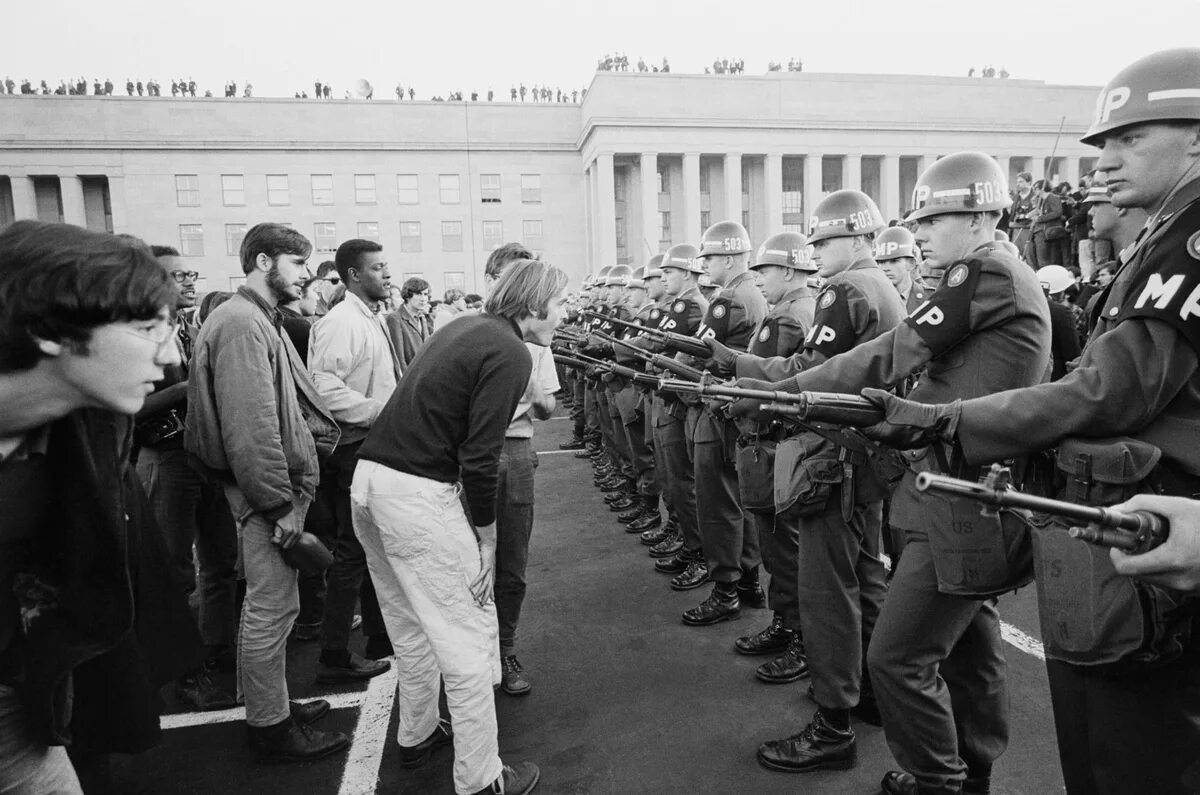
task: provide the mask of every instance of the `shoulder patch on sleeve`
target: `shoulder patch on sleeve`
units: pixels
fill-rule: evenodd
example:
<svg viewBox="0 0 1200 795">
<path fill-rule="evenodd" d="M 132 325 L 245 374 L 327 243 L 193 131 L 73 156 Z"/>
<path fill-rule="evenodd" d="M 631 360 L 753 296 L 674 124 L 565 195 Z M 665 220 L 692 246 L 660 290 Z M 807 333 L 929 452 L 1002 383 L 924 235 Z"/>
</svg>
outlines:
<svg viewBox="0 0 1200 795">
<path fill-rule="evenodd" d="M 724 341 L 728 333 L 731 302 L 728 297 L 719 297 L 710 303 L 708 310 L 695 336 L 703 338 L 711 337 L 719 341 Z"/>
<path fill-rule="evenodd" d="M 1189 255 L 1198 260 L 1200 260 L 1200 231 L 1197 231 L 1187 240 L 1187 251 Z"/>
<path fill-rule="evenodd" d="M 851 349 L 857 343 L 857 335 L 852 317 L 847 285 L 843 283 L 828 285 L 818 298 L 812 326 L 804 340 L 803 348 L 816 350 L 828 358 Z"/>
<path fill-rule="evenodd" d="M 1161 263 L 1158 269 L 1146 273 L 1130 286 L 1125 303 L 1120 309 L 1116 319 L 1118 323 L 1126 319 L 1142 317 L 1160 320 L 1172 326 L 1185 337 L 1194 349 L 1200 353 L 1200 270 L 1192 260 L 1174 254 L 1170 261 Z M 1200 260 L 1200 255 L 1191 250 L 1200 237 L 1200 231 L 1188 240 L 1189 253 Z"/>
<path fill-rule="evenodd" d="M 969 260 L 955 263 L 946 274 L 943 284 L 913 310 L 905 321 L 929 347 L 935 357 L 951 349 L 970 334 L 970 306 L 976 290 L 983 264 L 981 260 Z"/>
</svg>

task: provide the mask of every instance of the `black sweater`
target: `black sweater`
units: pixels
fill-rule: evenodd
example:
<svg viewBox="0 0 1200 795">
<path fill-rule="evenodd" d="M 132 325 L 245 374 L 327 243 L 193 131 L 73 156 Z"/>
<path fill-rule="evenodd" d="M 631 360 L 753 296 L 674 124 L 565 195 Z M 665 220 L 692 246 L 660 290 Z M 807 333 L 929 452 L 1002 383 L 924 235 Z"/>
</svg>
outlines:
<svg viewBox="0 0 1200 795">
<path fill-rule="evenodd" d="M 499 457 L 507 428 L 531 377 L 532 360 L 515 324 L 504 318 L 481 315 L 457 320 L 432 336 L 409 366 L 358 452 L 360 457 L 406 473 L 450 484 L 461 480 L 474 524 L 482 526 L 495 522 Z"/>
</svg>

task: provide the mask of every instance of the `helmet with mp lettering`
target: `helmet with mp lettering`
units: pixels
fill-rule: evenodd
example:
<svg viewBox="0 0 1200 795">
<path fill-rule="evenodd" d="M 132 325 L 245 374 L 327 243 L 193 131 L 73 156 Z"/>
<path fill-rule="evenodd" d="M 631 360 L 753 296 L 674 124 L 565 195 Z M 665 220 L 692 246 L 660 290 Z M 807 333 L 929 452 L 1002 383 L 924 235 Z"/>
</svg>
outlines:
<svg viewBox="0 0 1200 795">
<path fill-rule="evenodd" d="M 742 224 L 735 221 L 721 221 L 712 225 L 703 233 L 699 251 L 698 257 L 733 255 L 747 253 L 753 250 L 748 232 Z"/>
<path fill-rule="evenodd" d="M 1098 176 L 1092 183 L 1081 202 L 1083 204 L 1087 205 L 1099 203 L 1112 203 L 1112 197 L 1106 182 Z"/>
<path fill-rule="evenodd" d="M 645 279 L 646 269 L 643 265 L 632 270 L 631 274 L 625 285 L 628 288 L 645 288 Z"/>
<path fill-rule="evenodd" d="M 768 238 L 757 250 L 754 262 L 749 268 L 753 270 L 764 266 L 773 265 L 808 272 L 816 272 L 817 268 L 812 263 L 808 252 L 809 244 L 807 239 L 801 232 L 785 231 Z"/>
<path fill-rule="evenodd" d="M 987 154 L 976 152 L 959 152 L 940 159 L 927 168 L 918 178 L 912 196 L 912 209 L 905 220 L 915 221 L 940 214 L 1000 211 L 1011 206 L 1007 178 L 997 161 Z"/>
<path fill-rule="evenodd" d="M 1075 283 L 1074 277 L 1065 267 L 1058 265 L 1049 265 L 1036 270 L 1036 275 L 1043 289 L 1050 295 L 1055 295 L 1063 292 Z"/>
<path fill-rule="evenodd" d="M 607 276 L 606 283 L 608 287 L 618 286 L 625 287 L 631 276 L 632 272 L 631 268 L 626 265 L 616 265 L 611 268 Z"/>
<path fill-rule="evenodd" d="M 657 254 L 651 258 L 645 267 L 645 272 L 643 277 L 644 281 L 662 277 L 663 273 L 661 266 L 664 258 L 664 254 Z"/>
<path fill-rule="evenodd" d="M 1108 132 L 1134 124 L 1177 120 L 1200 121 L 1200 48 L 1177 48 L 1157 52 L 1144 57 L 1125 67 L 1103 87 L 1097 99 L 1093 121 L 1080 142 L 1094 146 Z"/>
<path fill-rule="evenodd" d="M 839 237 L 851 237 L 875 233 L 886 227 L 883 216 L 875 202 L 866 194 L 857 190 L 846 189 L 832 192 L 817 204 L 809 221 L 808 243 L 814 244 L 824 240 Z"/>
<path fill-rule="evenodd" d="M 674 268 L 697 274 L 704 273 L 703 265 L 698 261 L 699 249 L 691 244 L 678 244 L 671 247 L 664 253 L 660 266 L 663 270 Z"/>
<path fill-rule="evenodd" d="M 875 250 L 874 259 L 878 262 L 907 258 L 915 259 L 917 249 L 914 236 L 908 229 L 900 226 L 886 228 L 875 238 Z"/>
</svg>

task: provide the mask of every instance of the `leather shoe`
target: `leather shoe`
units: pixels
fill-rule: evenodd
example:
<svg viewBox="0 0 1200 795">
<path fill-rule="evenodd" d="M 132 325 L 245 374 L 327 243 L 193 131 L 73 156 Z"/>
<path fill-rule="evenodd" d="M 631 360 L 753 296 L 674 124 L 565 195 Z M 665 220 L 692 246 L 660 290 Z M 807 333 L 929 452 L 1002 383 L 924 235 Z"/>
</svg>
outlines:
<svg viewBox="0 0 1200 795">
<path fill-rule="evenodd" d="M 515 655 L 502 656 L 502 670 L 501 689 L 507 694 L 517 696 L 528 694 L 533 687 L 525 674 L 523 668 Z"/>
<path fill-rule="evenodd" d="M 697 607 L 682 613 L 682 619 L 685 624 L 692 626 L 706 626 L 740 617 L 740 605 L 738 599 L 736 587 L 731 583 L 717 583 L 714 586 L 713 590 L 708 598 Z"/>
<path fill-rule="evenodd" d="M 585 441 L 582 437 L 574 436 L 569 440 L 559 445 L 559 450 L 581 450 L 585 449 Z"/>
<path fill-rule="evenodd" d="M 433 731 L 426 739 L 414 746 L 399 746 L 400 754 L 400 764 L 402 768 L 411 769 L 420 767 L 427 763 L 436 748 L 449 744 L 453 738 L 453 732 L 450 722 L 440 718 L 438 724 Z"/>
<path fill-rule="evenodd" d="M 535 788 L 540 778 L 540 770 L 536 764 L 527 761 L 504 766 L 501 776 L 487 788 L 479 791 L 473 795 L 526 795 Z"/>
<path fill-rule="evenodd" d="M 623 498 L 614 502 L 609 505 L 609 510 L 612 512 L 624 512 L 638 505 L 636 499 L 627 494 Z"/>
<path fill-rule="evenodd" d="M 390 669 L 392 663 L 388 660 L 370 660 L 349 651 L 345 664 L 331 664 L 319 659 L 316 677 L 317 682 L 327 684 L 360 681 L 372 678 L 384 673 Z"/>
<path fill-rule="evenodd" d="M 919 787 L 916 778 L 907 772 L 897 771 L 888 771 L 883 777 L 880 784 L 880 788 L 883 795 L 919 795 Z"/>
<path fill-rule="evenodd" d="M 650 548 L 649 553 L 651 557 L 661 558 L 676 555 L 683 549 L 684 543 L 681 534 L 673 534 Z"/>
<path fill-rule="evenodd" d="M 657 528 L 662 527 L 662 521 L 660 513 L 657 509 L 652 510 L 645 507 L 640 516 L 630 522 L 627 529 L 631 533 L 645 533 L 651 531 L 658 532 Z M 666 532 L 664 528 L 664 537 Z"/>
<path fill-rule="evenodd" d="M 304 723 L 298 722 L 290 716 L 283 721 L 272 726 L 262 727 L 248 726 L 248 738 L 251 747 L 263 761 L 280 762 L 307 761 L 324 757 L 349 747 L 350 739 L 345 733 L 333 731 L 319 731 Z"/>
<path fill-rule="evenodd" d="M 628 525 L 644 515 L 644 506 L 636 503 L 631 508 L 618 514 L 617 519 L 623 524 Z M 626 527 L 627 532 L 639 532 L 635 530 L 630 530 Z"/>
<path fill-rule="evenodd" d="M 621 491 L 626 488 L 626 484 L 624 478 L 617 477 L 613 477 L 599 484 L 602 491 L 607 493 Z"/>
<path fill-rule="evenodd" d="M 688 557 L 680 550 L 676 554 L 660 559 L 655 562 L 655 570 L 660 573 L 669 574 L 677 574 L 687 569 L 689 561 Z"/>
<path fill-rule="evenodd" d="M 311 724 L 328 714 L 331 708 L 330 703 L 322 698 L 306 702 L 289 701 L 289 706 L 291 717 L 298 722 L 306 724 Z"/>
<path fill-rule="evenodd" d="M 817 770 L 842 770 L 852 768 L 856 761 L 856 739 L 852 729 L 838 730 L 829 725 L 819 709 L 809 724 L 798 734 L 779 740 L 771 741 L 761 744 L 757 752 L 757 758 L 760 764 L 769 769 L 787 772 L 805 772 Z"/>
<path fill-rule="evenodd" d="M 669 584 L 672 590 L 685 591 L 700 587 L 709 582 L 707 566 L 703 560 L 687 560 L 687 564 L 684 570 L 671 579 Z"/>
<path fill-rule="evenodd" d="M 754 656 L 773 654 L 777 655 L 784 651 L 795 636 L 795 631 L 784 626 L 782 616 L 776 612 L 770 625 L 757 633 L 738 638 L 735 642 L 735 650 L 743 655 Z"/>
<path fill-rule="evenodd" d="M 762 609 L 767 606 L 765 593 L 758 582 L 756 581 L 745 584 L 738 582 L 737 587 L 738 596 L 742 605 L 749 608 L 758 609 Z"/>
<path fill-rule="evenodd" d="M 175 696 L 180 702 L 194 710 L 203 712 L 230 709 L 237 706 L 237 700 L 214 682 L 206 669 L 202 668 L 194 673 L 181 677 L 175 681 L 173 690 Z"/>
<path fill-rule="evenodd" d="M 671 536 L 672 531 L 668 525 L 660 525 L 651 527 L 641 532 L 639 539 L 640 543 L 646 546 L 655 546 Z M 631 530 L 633 525 L 638 522 L 631 523 Z"/>
<path fill-rule="evenodd" d="M 609 505 L 625 498 L 628 496 L 628 492 L 624 490 L 608 493 L 603 496 L 604 502 Z"/>
<path fill-rule="evenodd" d="M 585 447 L 573 455 L 577 459 L 587 459 L 592 456 L 592 452 L 589 448 Z"/>
<path fill-rule="evenodd" d="M 782 655 L 758 667 L 755 672 L 756 677 L 762 681 L 773 684 L 782 684 L 796 681 L 807 675 L 809 671 L 803 641 L 798 637 L 794 637 L 785 650 Z"/>
</svg>

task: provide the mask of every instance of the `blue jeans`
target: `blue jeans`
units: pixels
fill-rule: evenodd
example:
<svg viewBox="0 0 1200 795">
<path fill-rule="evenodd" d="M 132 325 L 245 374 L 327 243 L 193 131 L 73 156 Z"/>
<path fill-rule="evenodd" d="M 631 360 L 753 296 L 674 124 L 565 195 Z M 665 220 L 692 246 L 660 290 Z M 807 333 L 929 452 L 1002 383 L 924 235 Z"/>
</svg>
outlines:
<svg viewBox="0 0 1200 795">
<path fill-rule="evenodd" d="M 527 438 L 506 438 L 499 458 L 499 477 L 497 499 L 497 540 L 495 586 L 494 592 L 499 629 L 499 643 L 502 655 L 514 654 L 517 628 L 526 591 L 526 573 L 529 546 L 534 516 L 534 471 L 537 465 L 537 457 L 532 448 L 532 440 Z"/>
<path fill-rule="evenodd" d="M 82 795 L 82 791 L 74 770 L 63 747 L 41 745 L 30 737 L 24 718 L 24 711 L 17 692 L 0 684 L 0 791 L 8 795 Z"/>
</svg>

